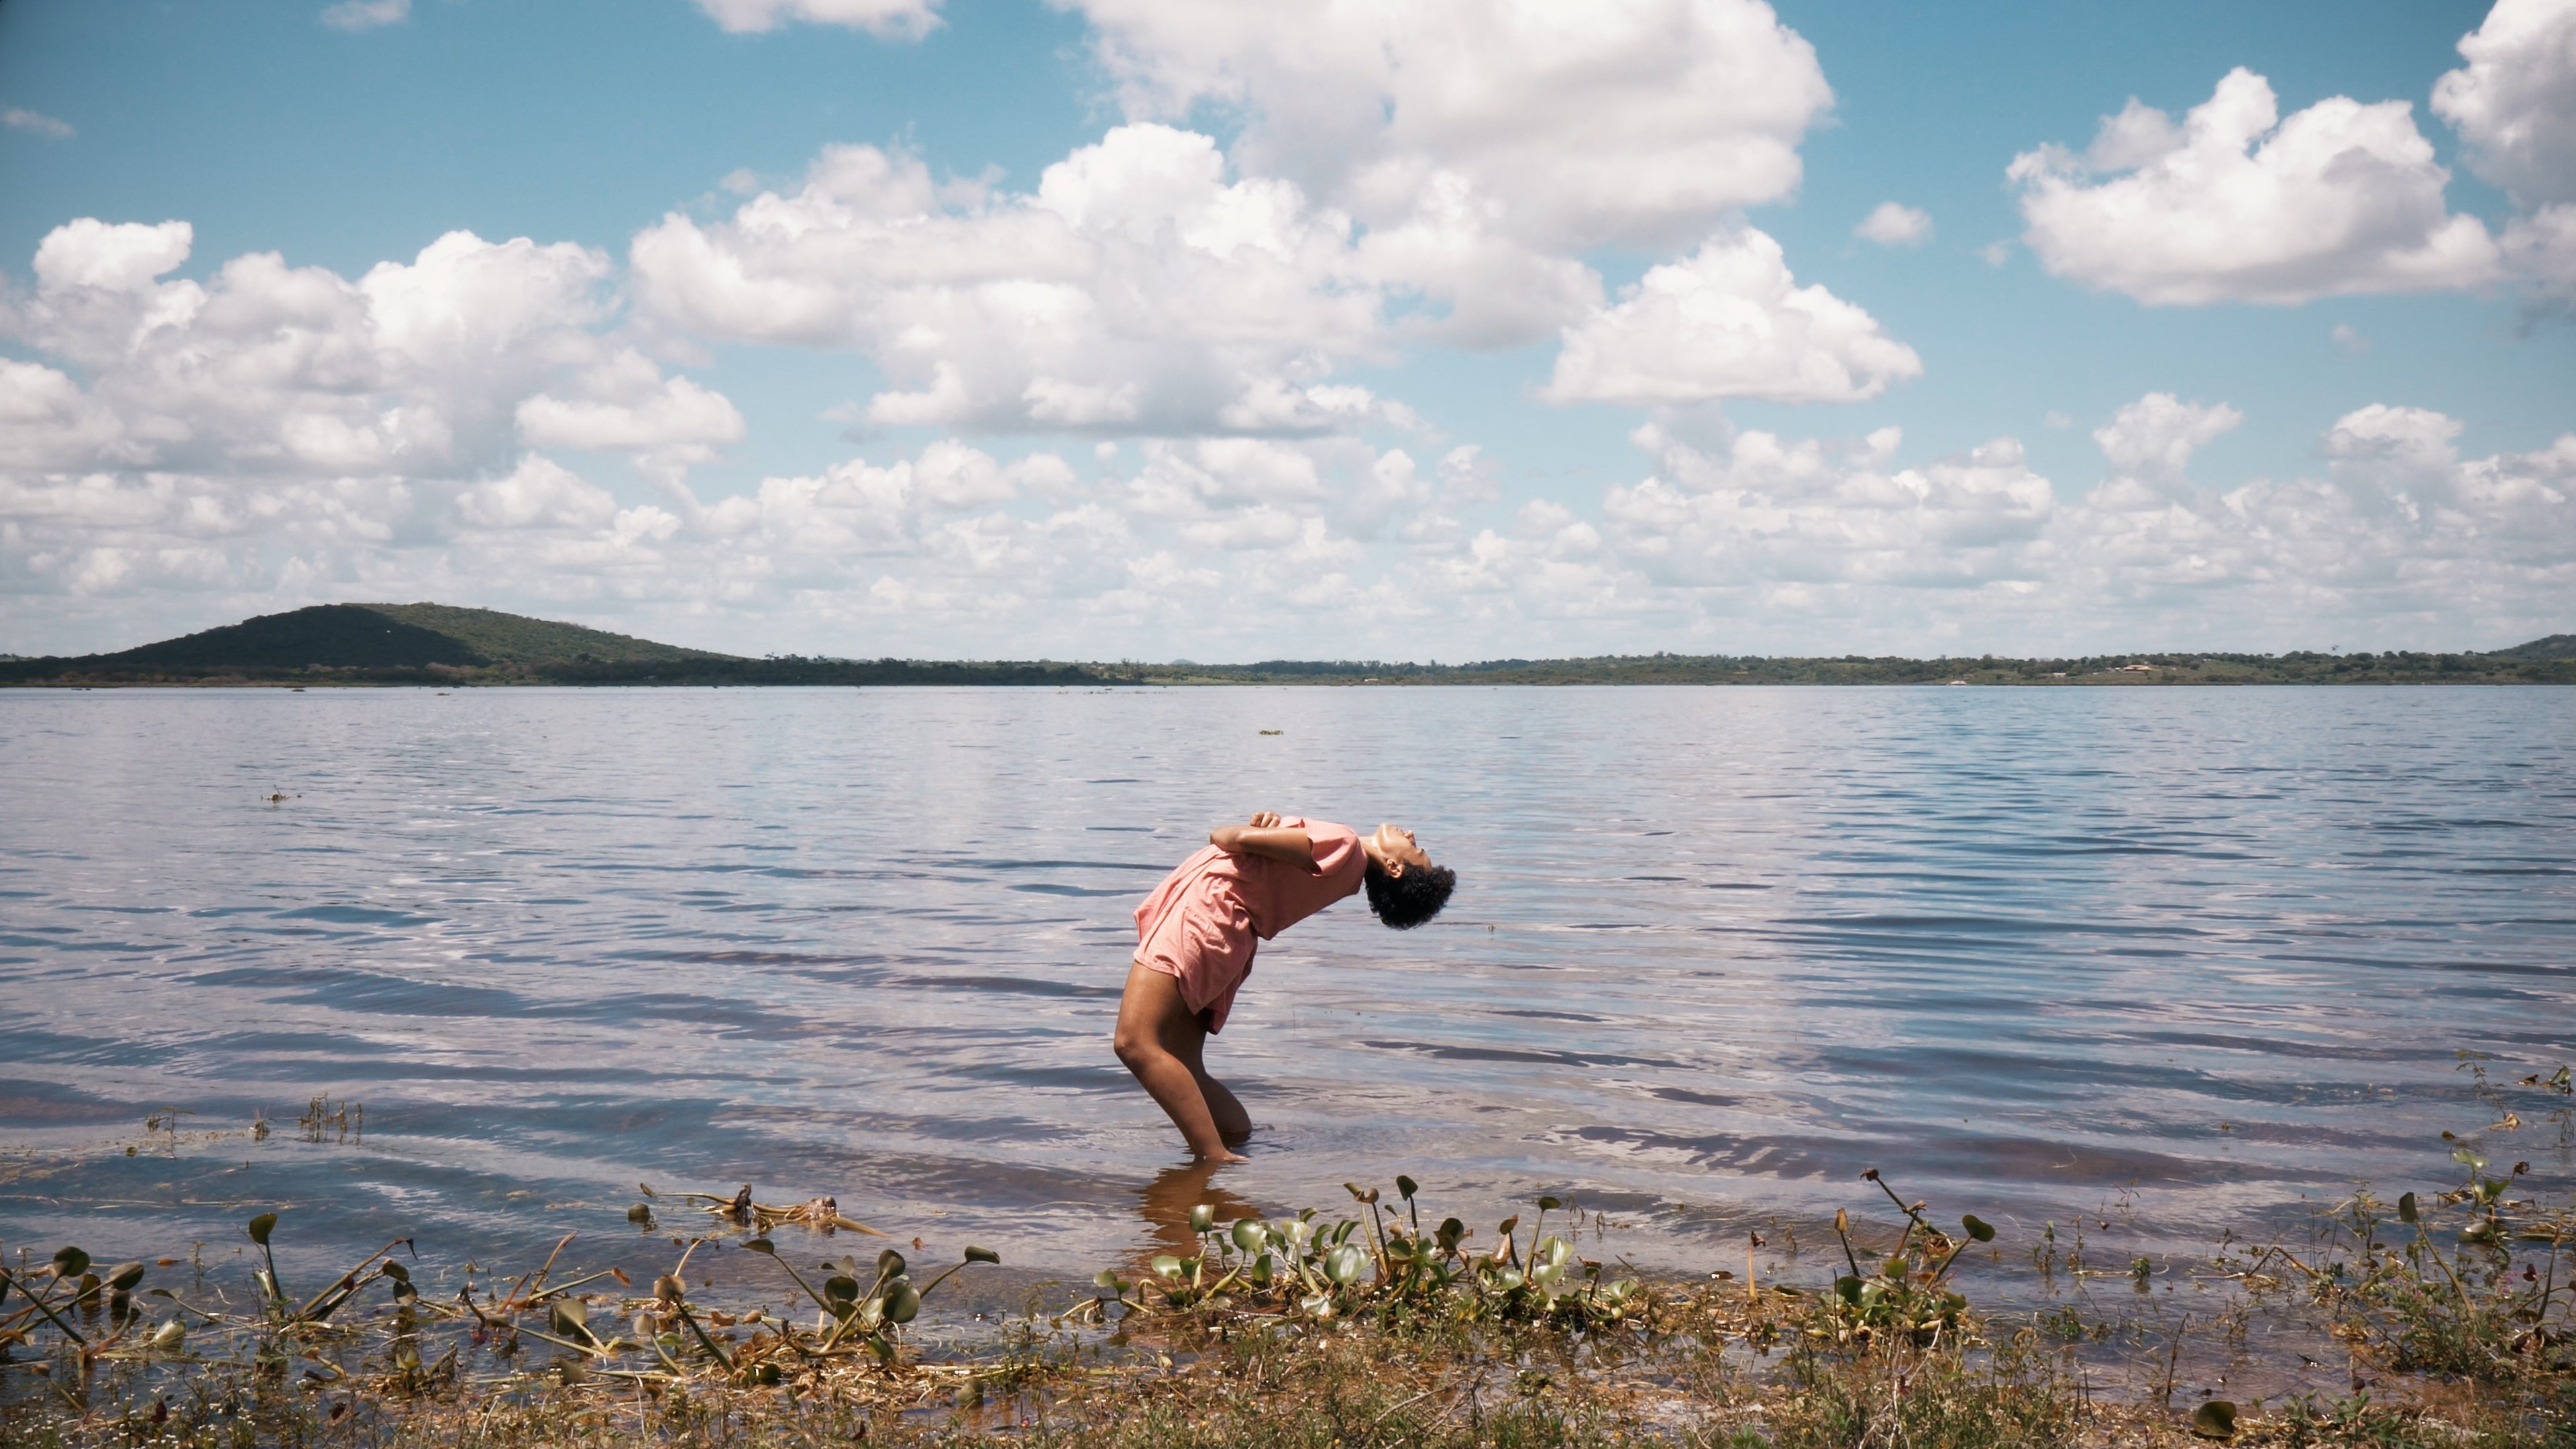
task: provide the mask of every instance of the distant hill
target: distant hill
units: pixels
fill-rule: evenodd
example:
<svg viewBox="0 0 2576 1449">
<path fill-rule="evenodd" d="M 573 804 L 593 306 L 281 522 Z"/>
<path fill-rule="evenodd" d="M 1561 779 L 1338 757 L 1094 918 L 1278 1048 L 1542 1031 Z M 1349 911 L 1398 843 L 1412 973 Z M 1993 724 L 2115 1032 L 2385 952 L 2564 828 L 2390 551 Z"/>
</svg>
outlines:
<svg viewBox="0 0 2576 1449">
<path fill-rule="evenodd" d="M 607 663 L 661 662 L 732 657 L 485 609 L 420 603 L 319 605 L 249 620 L 123 651 L 70 661 L 106 669 L 133 668 L 150 670 L 349 668 L 370 669 L 531 664 L 573 660 Z"/>
<path fill-rule="evenodd" d="M 1095 684 L 1095 673 L 1077 665 L 750 658 L 675 646 L 570 624 L 478 608 L 418 603 L 316 605 L 115 652 L 74 657 L 0 657 L 0 683 L 79 686 L 191 683 L 400 684 L 433 683 L 506 683 L 859 684 L 896 683 Z"/>
<path fill-rule="evenodd" d="M 2490 657 L 2496 657 L 2541 660 L 2576 659 L 2576 634 L 2561 633 L 2551 635 L 2503 650 L 2491 651 Z"/>
</svg>

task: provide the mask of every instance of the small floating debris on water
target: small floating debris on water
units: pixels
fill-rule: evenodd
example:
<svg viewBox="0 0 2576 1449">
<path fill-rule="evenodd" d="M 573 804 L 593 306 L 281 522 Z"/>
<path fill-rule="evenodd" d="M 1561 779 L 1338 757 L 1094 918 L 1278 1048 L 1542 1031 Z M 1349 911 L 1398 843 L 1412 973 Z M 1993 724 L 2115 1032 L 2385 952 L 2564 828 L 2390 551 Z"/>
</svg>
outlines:
<svg viewBox="0 0 2576 1449">
<path fill-rule="evenodd" d="M 281 792 L 273 792 L 264 797 L 265 801 L 273 805 L 279 804 L 291 799 L 301 798 L 300 794 L 292 795 Z"/>
<path fill-rule="evenodd" d="M 882 1238 L 888 1234 L 839 1214 L 835 1197 L 819 1196 L 793 1206 L 762 1205 L 753 1200 L 753 1188 L 746 1183 L 733 1195 L 687 1192 L 671 1195 L 684 1202 L 698 1202 L 701 1211 L 765 1230 L 786 1222 L 826 1232 L 848 1230 Z M 664 1197 L 645 1183 L 637 1184 L 646 1198 Z"/>
<path fill-rule="evenodd" d="M 1279 729 L 1263 729 L 1258 732 L 1264 736 L 1276 736 L 1280 735 L 1284 732 Z"/>
</svg>

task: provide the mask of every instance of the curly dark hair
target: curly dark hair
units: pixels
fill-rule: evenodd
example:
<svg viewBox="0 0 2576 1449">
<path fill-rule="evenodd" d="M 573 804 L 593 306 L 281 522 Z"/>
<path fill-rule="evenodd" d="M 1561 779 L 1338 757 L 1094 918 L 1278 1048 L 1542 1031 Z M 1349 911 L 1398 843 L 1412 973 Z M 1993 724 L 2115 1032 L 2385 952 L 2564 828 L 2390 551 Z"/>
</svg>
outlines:
<svg viewBox="0 0 2576 1449">
<path fill-rule="evenodd" d="M 1364 884 L 1369 905 L 1385 926 L 1395 929 L 1410 929 L 1431 920 L 1445 906 L 1455 886 L 1456 875 L 1453 869 L 1437 866 L 1406 870 L 1400 877 L 1387 874 L 1373 859 L 1365 867 Z"/>
</svg>

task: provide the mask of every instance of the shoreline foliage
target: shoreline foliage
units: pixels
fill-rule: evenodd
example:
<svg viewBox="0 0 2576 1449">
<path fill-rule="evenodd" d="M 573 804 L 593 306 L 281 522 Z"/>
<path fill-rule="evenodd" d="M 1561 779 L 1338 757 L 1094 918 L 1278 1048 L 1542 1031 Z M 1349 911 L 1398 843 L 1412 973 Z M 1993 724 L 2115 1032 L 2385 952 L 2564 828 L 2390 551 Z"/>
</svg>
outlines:
<svg viewBox="0 0 2576 1449">
<path fill-rule="evenodd" d="M 1275 660 L 1235 665 L 1027 661 L 949 661 L 779 656 L 749 659 L 488 610 L 423 603 L 318 605 L 106 654 L 33 658 L 0 656 L 0 686 L 88 688 L 163 685 L 363 686 L 368 685 L 872 686 L 965 685 L 1040 687 L 1279 685 L 2014 685 L 2018 686 L 2576 684 L 2576 635 L 2555 635 L 2494 652 L 2283 653 L 2172 652 L 2056 658 L 1785 657 L 1658 654 L 1536 660 L 1512 658 L 1461 664 Z"/>
<path fill-rule="evenodd" d="M 172 1258 L 101 1267 L 73 1245 L 0 1267 L 0 1443 L 58 1446 L 1027 1444 L 1246 1449 L 1667 1444 L 1717 1449 L 2046 1449 L 2083 1444 L 2576 1447 L 2576 1210 L 2520 1196 L 2527 1163 L 2501 1169 L 2458 1141 L 2459 1187 L 2385 1204 L 2365 1188 L 2313 1224 L 2307 1243 L 2227 1244 L 2194 1274 L 2229 1286 L 2231 1307 L 2187 1345 L 2188 1317 L 2159 1345 L 2138 1322 L 1976 1311 L 1953 1271 L 1971 1251 L 1999 1264 L 1998 1232 L 1971 1212 L 1947 1228 L 1871 1170 L 1860 1177 L 1896 1210 L 1874 1222 L 1837 1208 L 1826 1280 L 1759 1284 L 1724 1269 L 1696 1279 L 1647 1274 L 1583 1253 L 1585 1217 L 1552 1195 L 1481 1236 L 1456 1217 L 1431 1219 L 1409 1176 L 1383 1190 L 1349 1183 L 1350 1212 L 1222 1221 L 1210 1203 L 1189 1212 L 1187 1248 L 1095 1276 L 1089 1291 L 930 1347 L 910 1340 L 924 1305 L 951 1277 L 999 1256 L 976 1246 L 920 1281 L 900 1250 L 812 1261 L 837 1230 L 873 1234 L 827 1199 L 770 1207 L 740 1193 L 652 1195 L 629 1218 L 700 1217 L 668 1272 L 640 1287 L 621 1272 L 558 1269 L 568 1238 L 526 1273 L 470 1275 L 452 1300 L 430 1301 L 413 1282 L 411 1241 L 391 1241 L 322 1284 L 286 1283 L 274 1258 L 275 1212 L 249 1219 L 249 1281 L 230 1284 Z M 2253 1314 L 2301 1316 L 2352 1356 L 2352 1393 L 2177 1403 L 2175 1364 L 2185 1352 L 2245 1355 Z M 735 1273 L 767 1257 L 773 1294 L 793 1307 L 727 1310 L 700 1293 L 713 1261 Z M 2089 1350 L 2124 1337 L 2143 1352 L 2108 1359 Z M 2028 1250 L 2044 1273 L 2058 1264 L 2054 1240 Z"/>
</svg>

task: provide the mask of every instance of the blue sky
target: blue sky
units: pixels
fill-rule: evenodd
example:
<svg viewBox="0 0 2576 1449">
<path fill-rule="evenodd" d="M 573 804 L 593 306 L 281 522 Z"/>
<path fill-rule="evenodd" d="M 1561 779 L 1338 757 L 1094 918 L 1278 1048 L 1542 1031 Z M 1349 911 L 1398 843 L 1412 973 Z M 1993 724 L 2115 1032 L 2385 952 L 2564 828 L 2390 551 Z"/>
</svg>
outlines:
<svg viewBox="0 0 2576 1449">
<path fill-rule="evenodd" d="M 106 648 L 312 601 L 420 597 L 522 610 L 733 650 L 997 657 L 1466 657 L 1633 650 L 2038 652 L 2176 647 L 2493 647 L 2576 625 L 2575 185 L 2576 4 L 1840 6 L 1736 0 L 1279 6 L 858 0 L 196 4 L 8 0 L 0 38 L 0 651 Z M 2278 118 L 2195 144 L 2185 113 L 2258 87 Z M 2165 114 L 2114 147 L 2096 137 L 2132 101 Z"/>
</svg>

